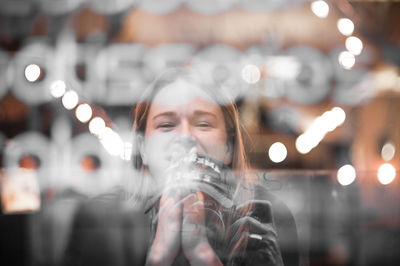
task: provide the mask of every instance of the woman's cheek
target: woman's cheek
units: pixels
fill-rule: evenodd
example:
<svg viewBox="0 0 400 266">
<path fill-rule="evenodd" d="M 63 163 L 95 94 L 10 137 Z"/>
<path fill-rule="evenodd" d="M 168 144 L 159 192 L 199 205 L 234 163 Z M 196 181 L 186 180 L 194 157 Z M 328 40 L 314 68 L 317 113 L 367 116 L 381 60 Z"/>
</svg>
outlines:
<svg viewBox="0 0 400 266">
<path fill-rule="evenodd" d="M 147 137 L 145 141 L 145 152 L 146 164 L 151 173 L 154 177 L 158 177 L 168 167 L 167 154 L 166 147 L 169 141 L 168 136 L 161 134 L 153 135 Z"/>
<path fill-rule="evenodd" d="M 210 147 L 210 152 L 207 154 L 214 158 L 227 164 L 231 163 L 230 162 L 230 156 L 227 145 L 224 143 L 219 143 L 217 144 L 216 144 L 212 147 Z"/>
<path fill-rule="evenodd" d="M 222 135 L 217 132 L 217 133 L 210 135 L 203 136 L 199 141 L 200 143 L 199 147 L 200 145 L 199 151 L 200 153 L 204 153 L 212 157 L 221 161 L 227 161 L 227 157 L 228 149 L 226 137 Z"/>
</svg>

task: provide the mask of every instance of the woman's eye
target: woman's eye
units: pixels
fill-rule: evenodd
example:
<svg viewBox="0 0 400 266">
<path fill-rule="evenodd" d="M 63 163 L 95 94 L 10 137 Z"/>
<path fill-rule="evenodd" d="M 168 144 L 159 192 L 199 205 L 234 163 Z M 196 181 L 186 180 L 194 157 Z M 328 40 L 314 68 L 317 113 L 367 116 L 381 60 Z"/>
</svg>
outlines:
<svg viewBox="0 0 400 266">
<path fill-rule="evenodd" d="M 211 127 L 211 124 L 207 122 L 201 122 L 197 123 L 197 126 L 202 128 L 206 128 Z"/>
<path fill-rule="evenodd" d="M 159 128 L 163 130 L 170 130 L 175 127 L 175 124 L 173 123 L 162 123 L 158 125 L 157 128 Z"/>
</svg>

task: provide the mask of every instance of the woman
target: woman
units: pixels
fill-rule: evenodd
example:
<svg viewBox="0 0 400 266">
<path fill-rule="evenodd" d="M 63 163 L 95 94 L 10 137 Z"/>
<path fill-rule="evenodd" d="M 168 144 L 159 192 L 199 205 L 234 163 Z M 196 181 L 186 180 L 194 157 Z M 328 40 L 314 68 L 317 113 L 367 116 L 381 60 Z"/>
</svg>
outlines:
<svg viewBox="0 0 400 266">
<path fill-rule="evenodd" d="M 262 199 L 256 198 L 254 179 L 249 176 L 248 169 L 236 107 L 222 90 L 217 87 L 209 78 L 201 76 L 190 69 L 172 69 L 161 75 L 146 91 L 142 100 L 136 107 L 134 115 L 134 128 L 136 135 L 136 153 L 133 158 L 135 166 L 142 174 L 142 184 L 135 184 L 138 189 L 133 198 L 139 202 L 145 202 L 152 224 L 152 237 L 146 260 L 147 265 L 283 265 L 276 231 L 274 227 L 270 203 Z"/>
</svg>

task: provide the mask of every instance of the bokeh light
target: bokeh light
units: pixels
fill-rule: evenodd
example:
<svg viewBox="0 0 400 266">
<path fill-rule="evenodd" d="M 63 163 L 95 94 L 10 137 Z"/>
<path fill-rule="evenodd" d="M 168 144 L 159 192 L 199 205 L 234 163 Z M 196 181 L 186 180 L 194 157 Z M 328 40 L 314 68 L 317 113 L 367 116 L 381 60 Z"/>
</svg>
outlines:
<svg viewBox="0 0 400 266">
<path fill-rule="evenodd" d="M 56 98 L 58 98 L 62 97 L 65 93 L 66 89 L 66 85 L 64 81 L 62 80 L 55 80 L 50 86 L 50 91 L 52 96 Z"/>
<path fill-rule="evenodd" d="M 393 143 L 389 142 L 388 142 L 384 144 L 381 151 L 381 155 L 384 161 L 389 161 L 394 158 L 395 152 L 395 147 Z"/>
<path fill-rule="evenodd" d="M 36 64 L 29 64 L 25 69 L 25 78 L 30 82 L 34 82 L 38 80 L 41 74 L 41 68 Z"/>
<path fill-rule="evenodd" d="M 301 62 L 296 57 L 292 56 L 271 56 L 266 60 L 265 67 L 268 71 L 268 76 L 284 80 L 292 80 L 296 78 L 299 74 L 301 70 Z"/>
<path fill-rule="evenodd" d="M 328 16 L 329 12 L 329 6 L 325 1 L 319 0 L 320 1 L 315 1 L 311 3 L 311 9 L 313 13 L 317 16 L 321 18 L 325 18 Z"/>
<path fill-rule="evenodd" d="M 395 179 L 396 175 L 396 170 L 394 166 L 388 163 L 385 163 L 381 165 L 378 170 L 378 179 L 381 184 L 385 185 L 389 184 Z"/>
<path fill-rule="evenodd" d="M 75 114 L 77 118 L 80 122 L 85 123 L 89 121 L 91 119 L 92 115 L 92 109 L 90 105 L 86 103 L 82 104 L 80 104 L 77 108 L 75 112 Z"/>
<path fill-rule="evenodd" d="M 351 36 L 347 38 L 345 42 L 345 46 L 348 51 L 354 55 L 358 55 L 361 54 L 363 48 L 363 44 L 361 40 L 358 38 L 354 36 Z"/>
<path fill-rule="evenodd" d="M 353 183 L 356 178 L 356 172 L 353 166 L 349 164 L 343 165 L 345 166 L 340 167 L 337 173 L 337 177 L 338 181 L 342 186 L 346 186 L 351 184 L 352 183 Z"/>
<path fill-rule="evenodd" d="M 106 126 L 105 121 L 100 117 L 94 117 L 89 123 L 89 130 L 93 135 L 97 135 L 97 136 L 101 135 L 104 130 L 105 130 Z"/>
<path fill-rule="evenodd" d="M 332 122 L 338 126 L 344 123 L 344 122 L 346 118 L 346 114 L 344 110 L 342 108 L 338 107 L 335 107 L 331 109 L 332 117 L 333 121 Z"/>
<path fill-rule="evenodd" d="M 110 128 L 106 127 L 100 136 L 100 141 L 103 146 L 108 153 L 113 156 L 121 156 L 124 152 L 124 144 L 121 138 L 118 133 L 117 133 Z"/>
<path fill-rule="evenodd" d="M 269 149 L 269 152 L 268 152 L 270 160 L 275 163 L 279 163 L 285 160 L 287 156 L 287 150 L 284 144 L 280 142 L 275 142 L 277 143 L 272 144 Z"/>
<path fill-rule="evenodd" d="M 86 172 L 93 172 L 99 169 L 101 165 L 101 162 L 99 157 L 95 155 L 86 155 L 81 161 L 81 168 Z"/>
<path fill-rule="evenodd" d="M 337 25 L 338 29 L 340 33 L 346 36 L 350 36 L 354 31 L 354 24 L 350 19 L 346 18 L 342 18 L 338 20 Z"/>
<path fill-rule="evenodd" d="M 320 116 L 316 117 L 312 124 L 308 128 L 307 130 L 296 139 L 296 148 L 301 154 L 305 154 L 309 152 L 319 144 L 323 139 L 327 133 L 332 131 L 342 124 L 343 124 L 346 118 L 346 115 L 343 109 L 339 107 L 335 107 L 330 110 L 325 112 Z"/>
<path fill-rule="evenodd" d="M 306 136 L 307 135 L 301 134 L 296 140 L 295 145 L 298 152 L 302 154 L 305 154 L 311 151 L 313 145 L 311 139 Z"/>
<path fill-rule="evenodd" d="M 242 77 L 244 81 L 250 84 L 254 84 L 258 82 L 260 80 L 261 74 L 259 69 L 256 65 L 248 64 L 242 70 Z"/>
<path fill-rule="evenodd" d="M 74 91 L 72 90 L 70 90 L 66 92 L 63 97 L 62 100 L 63 105 L 66 109 L 71 110 L 76 107 L 77 103 L 78 105 L 79 99 L 78 94 Z"/>
<path fill-rule="evenodd" d="M 37 170 L 40 166 L 40 162 L 41 164 L 39 157 L 32 154 L 25 154 L 24 157 L 23 155 L 19 161 L 19 167 L 24 169 L 33 170 Z"/>
<path fill-rule="evenodd" d="M 354 66 L 355 62 L 355 58 L 353 54 L 347 51 L 344 51 L 339 54 L 338 59 L 339 62 L 342 67 L 346 69 L 350 69 Z"/>
</svg>

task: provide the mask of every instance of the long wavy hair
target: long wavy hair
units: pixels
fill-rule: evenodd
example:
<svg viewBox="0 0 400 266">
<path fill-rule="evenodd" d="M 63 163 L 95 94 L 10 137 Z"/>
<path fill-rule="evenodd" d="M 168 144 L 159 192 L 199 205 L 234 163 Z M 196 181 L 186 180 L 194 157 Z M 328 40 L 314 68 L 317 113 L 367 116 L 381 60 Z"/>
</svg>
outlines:
<svg viewBox="0 0 400 266">
<path fill-rule="evenodd" d="M 184 67 L 170 69 L 164 72 L 157 78 L 150 85 L 144 92 L 140 100 L 134 109 L 133 116 L 133 128 L 135 136 L 132 158 L 134 168 L 142 173 L 146 172 L 146 167 L 143 163 L 141 155 L 137 146 L 140 140 L 144 138 L 149 111 L 153 100 L 156 95 L 161 89 L 178 80 L 183 80 L 189 83 L 194 84 L 201 88 L 212 97 L 221 108 L 226 128 L 228 144 L 232 152 L 232 160 L 229 166 L 238 182 L 236 191 L 233 197 L 240 200 L 249 199 L 253 196 L 251 190 L 240 188 L 246 188 L 251 187 L 252 179 L 248 176 L 249 172 L 249 165 L 245 150 L 243 138 L 244 130 L 239 121 L 238 109 L 230 97 L 228 92 L 223 90 L 213 79 L 211 75 L 206 76 L 190 67 Z M 144 200 L 149 195 L 145 195 L 146 189 L 139 188 L 150 181 L 145 179 L 147 178 L 142 176 L 135 184 L 138 188 L 139 194 L 135 195 L 137 200 Z M 247 237 L 241 237 L 236 243 L 230 243 L 232 252 L 241 249 L 247 245 Z M 248 229 L 240 228 L 237 233 L 237 235 Z M 253 207 L 249 206 L 249 209 L 243 211 L 243 216 Z M 231 239 L 239 239 L 235 237 Z"/>
</svg>

